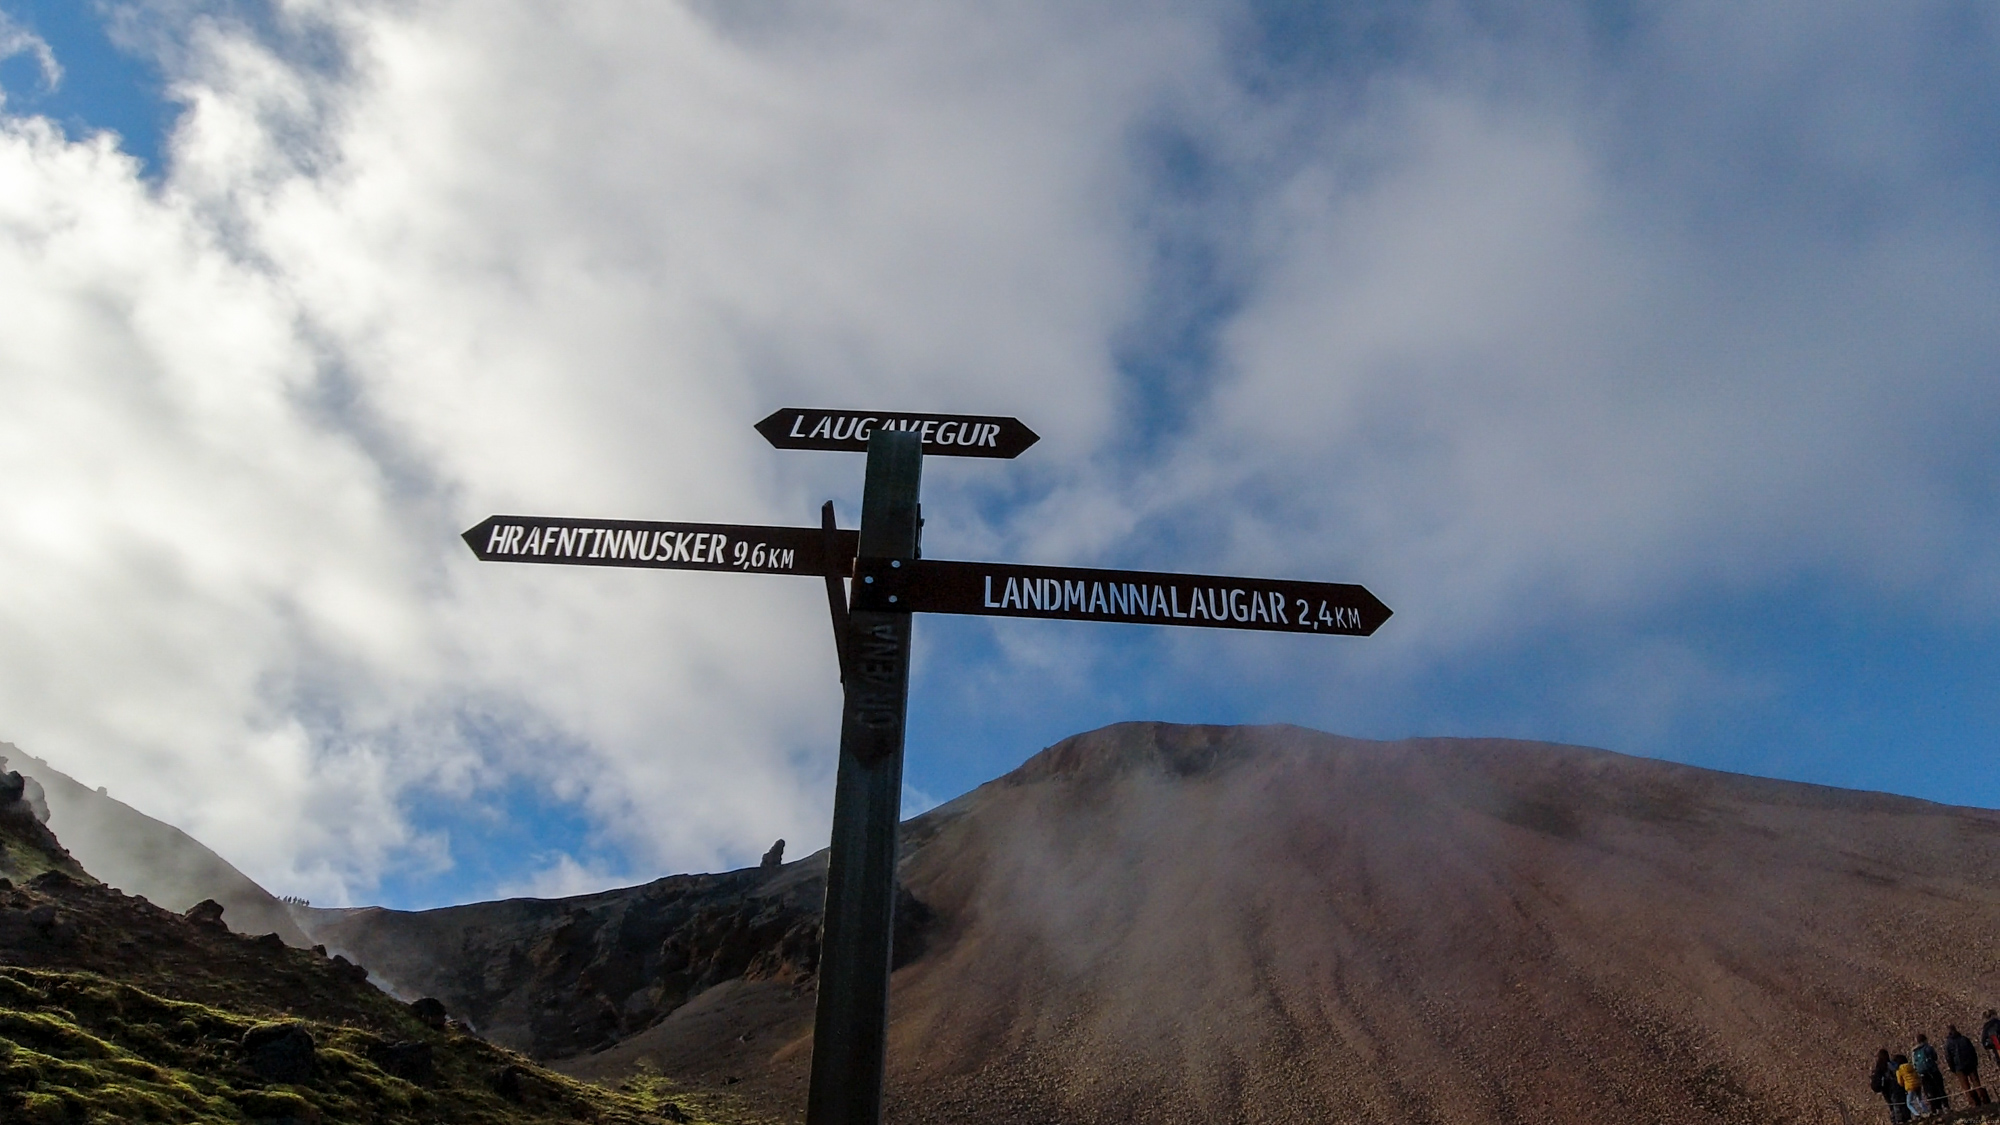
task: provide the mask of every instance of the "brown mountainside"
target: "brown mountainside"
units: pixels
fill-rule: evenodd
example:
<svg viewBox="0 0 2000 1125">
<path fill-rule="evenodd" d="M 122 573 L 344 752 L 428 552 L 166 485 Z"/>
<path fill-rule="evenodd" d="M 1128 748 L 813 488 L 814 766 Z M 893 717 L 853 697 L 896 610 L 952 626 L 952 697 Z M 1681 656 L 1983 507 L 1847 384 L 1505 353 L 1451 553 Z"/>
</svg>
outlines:
<svg viewBox="0 0 2000 1125">
<path fill-rule="evenodd" d="M 1879 1115 L 1864 1078 L 1873 1050 L 2000 1004 L 2000 813 L 1725 774 L 1585 749 L 1495 740 L 1358 741 L 1289 727 L 1227 728 L 1124 724 L 1065 740 L 1009 775 L 906 825 L 902 878 L 923 924 L 910 929 L 892 999 L 889 1120 L 902 1122 L 1347 1121 L 1495 1122 L 1840 1120 L 1835 1103 Z M 609 1078 L 647 1064 L 690 1082 L 722 1082 L 795 1115 L 810 1052 L 811 954 L 797 948 L 816 896 L 818 857 L 777 871 L 711 876 L 725 896 L 681 895 L 685 915 L 663 931 L 633 924 L 662 883 L 553 904 L 489 904 L 481 927 L 441 928 L 426 915 L 347 915 L 341 943 L 372 965 L 394 946 L 403 970 L 455 964 L 464 993 L 444 998 L 462 1012 L 507 989 L 509 948 L 541 960 L 533 991 L 552 1007 L 626 1014 L 598 1027 L 611 1046 L 561 1062 L 571 1073 Z M 722 971 L 661 988 L 695 939 L 734 949 Z M 560 914 L 576 927 L 565 958 L 548 955 L 548 918 Z"/>
</svg>

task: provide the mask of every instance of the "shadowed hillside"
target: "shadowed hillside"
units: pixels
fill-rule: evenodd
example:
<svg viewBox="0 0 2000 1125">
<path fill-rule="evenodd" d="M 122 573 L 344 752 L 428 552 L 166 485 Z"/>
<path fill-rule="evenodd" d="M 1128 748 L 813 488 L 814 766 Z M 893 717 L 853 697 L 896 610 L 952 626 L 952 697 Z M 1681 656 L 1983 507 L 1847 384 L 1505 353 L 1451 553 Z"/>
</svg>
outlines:
<svg viewBox="0 0 2000 1125">
<path fill-rule="evenodd" d="M 36 783 L 47 823 L 82 866 L 107 883 L 178 912 L 208 898 L 225 905 L 232 929 L 251 934 L 278 933 L 287 944 L 302 947 L 310 944 L 278 899 L 206 846 L 179 829 L 144 814 L 102 792 L 89 789 L 47 763 L 6 743 L 0 743 L 0 771 L 15 770 Z"/>
<path fill-rule="evenodd" d="M 1357 741 L 1289 727 L 1219 728 L 1126 724 L 1065 740 L 1005 777 L 906 825 L 902 881 L 926 922 L 900 960 L 892 1002 L 889 1120 L 900 1122 L 1351 1121 L 1500 1122 L 1834 1120 L 1833 1097 L 1877 1115 L 1863 1078 L 1874 1048 L 2000 1004 L 2000 813 L 1732 775 L 1571 747 L 1492 740 Z M 614 1030 L 615 1045 L 559 1064 L 573 1074 L 611 1078 L 648 1065 L 694 1084 L 726 1082 L 780 1112 L 797 1113 L 809 1051 L 811 991 L 800 955 L 787 973 L 723 975 L 663 1003 L 640 999 L 659 983 L 643 966 L 673 962 L 672 937 L 624 947 L 603 928 L 562 990 L 545 974 L 549 1002 L 649 1013 Z M 793 881 L 792 908 L 809 905 L 810 860 L 777 873 L 735 873 L 744 911 L 711 914 L 759 943 L 761 888 Z M 423 917 L 382 912 L 345 932 L 358 945 L 402 940 L 407 963 L 419 963 Z M 654 885 L 534 908 L 604 918 L 659 893 Z M 469 962 L 462 931 L 427 954 L 440 965 Z M 622 947 L 636 975 L 594 973 Z M 504 926 L 484 931 L 478 950 L 505 948 Z"/>
<path fill-rule="evenodd" d="M 230 931 L 213 901 L 177 914 L 89 877 L 43 824 L 17 773 L 0 774 L 0 1122 L 45 1125 L 73 1122 L 369 1122 L 381 1125 L 542 1125 L 583 1120 L 609 1125 L 750 1122 L 728 1099 L 690 1097 L 662 1079 L 639 1075 L 612 1092 L 550 1073 L 469 1033 L 434 1000 L 406 1006 L 367 983 L 365 970 L 322 951 L 289 948 L 273 934 L 252 937 Z"/>
</svg>

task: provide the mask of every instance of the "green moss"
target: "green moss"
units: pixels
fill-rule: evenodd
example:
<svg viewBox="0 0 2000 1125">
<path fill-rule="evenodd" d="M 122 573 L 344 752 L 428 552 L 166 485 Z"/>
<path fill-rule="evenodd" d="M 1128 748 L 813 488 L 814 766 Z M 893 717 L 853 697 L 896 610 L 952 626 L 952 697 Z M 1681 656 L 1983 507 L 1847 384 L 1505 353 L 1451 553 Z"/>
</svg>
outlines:
<svg viewBox="0 0 2000 1125">
<path fill-rule="evenodd" d="M 25 882 L 52 869 L 79 881 L 95 882 L 72 857 L 68 856 L 43 826 L 14 815 L 0 816 L 0 876 L 18 883 Z"/>
<path fill-rule="evenodd" d="M 63 1099 L 53 1094 L 27 1093 L 13 1112 L 19 1113 L 19 1120 L 25 1125 L 63 1125 L 67 1116 L 67 1109 Z"/>
<path fill-rule="evenodd" d="M 685 1121 L 693 1125 L 778 1125 L 779 1120 L 749 1110 L 742 1100 L 722 1093 L 694 1089 L 679 1084 L 642 1065 L 640 1071 L 619 1084 L 616 1089 L 667 1121 Z"/>
<path fill-rule="evenodd" d="M 721 1125 L 751 1120 L 693 1100 L 661 1081 L 611 1092 L 536 1068 L 520 1057 L 464 1034 L 416 1030 L 431 1047 L 435 1077 L 421 1086 L 385 1072 L 373 1061 L 389 1043 L 383 1036 L 362 1028 L 306 1022 L 317 1044 L 315 1078 L 303 1085 L 261 1083 L 245 1063 L 238 1045 L 243 1032 L 259 1022 L 250 1016 L 163 997 L 86 973 L 0 967 L 0 1121 L 248 1123 L 263 1120 L 406 1123 L 461 1122 L 467 1125 L 526 1125 L 538 1122 L 594 1120 L 604 1125 L 636 1125 L 674 1120 L 671 1103 L 690 1120 Z M 507 1067 L 520 1068 L 511 1101 L 496 1089 L 495 1076 Z"/>
</svg>

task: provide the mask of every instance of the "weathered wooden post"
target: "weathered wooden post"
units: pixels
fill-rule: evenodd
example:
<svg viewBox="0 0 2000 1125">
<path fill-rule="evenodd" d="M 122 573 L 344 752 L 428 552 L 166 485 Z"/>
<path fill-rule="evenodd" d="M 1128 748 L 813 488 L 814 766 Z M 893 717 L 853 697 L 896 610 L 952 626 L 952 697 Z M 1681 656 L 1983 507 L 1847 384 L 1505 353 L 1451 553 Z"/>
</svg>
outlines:
<svg viewBox="0 0 2000 1125">
<path fill-rule="evenodd" d="M 807 1116 L 808 1125 L 878 1125 L 881 1115 L 905 726 L 912 616 L 906 609 L 855 609 L 848 616 L 846 681 L 819 968 L 819 984 Z M 869 438 L 857 557 L 886 561 L 891 570 L 907 566 L 917 558 L 922 444 L 918 433 L 876 429 Z"/>
</svg>

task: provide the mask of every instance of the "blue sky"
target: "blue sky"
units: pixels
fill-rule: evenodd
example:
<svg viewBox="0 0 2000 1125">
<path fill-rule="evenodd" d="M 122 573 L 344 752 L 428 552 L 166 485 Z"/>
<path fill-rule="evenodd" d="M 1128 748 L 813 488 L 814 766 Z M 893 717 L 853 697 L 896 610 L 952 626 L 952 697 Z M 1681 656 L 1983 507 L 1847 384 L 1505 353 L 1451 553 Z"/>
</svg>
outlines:
<svg viewBox="0 0 2000 1125">
<path fill-rule="evenodd" d="M 25 594 L 0 619 L 0 735 L 208 841 L 280 893 L 415 906 L 747 863 L 776 835 L 808 849 L 823 839 L 838 705 L 821 593 L 777 578 L 477 567 L 454 536 L 492 511 L 806 524 L 829 496 L 853 522 L 860 458 L 768 450 L 750 426 L 778 405 L 1016 413 L 1045 437 L 1019 461 L 927 465 L 928 554 L 1364 582 L 1398 612 L 1367 641 L 946 617 L 920 620 L 907 774 L 917 802 L 960 794 L 1063 736 L 1114 721 L 1289 722 L 1361 736 L 1488 735 L 1570 742 L 1748 773 L 1998 807 L 2000 317 L 1998 18 L 1989 4 L 1834 5 L 1761 19 L 1726 5 L 1226 4 L 938 9 L 919 19 L 859 0 L 810 16 L 790 6 L 421 4 L 1 3 L 8 198 L 0 201 L 0 294 L 25 313 L 0 355 L 17 492 L 0 523 L 0 556 Z"/>
</svg>

